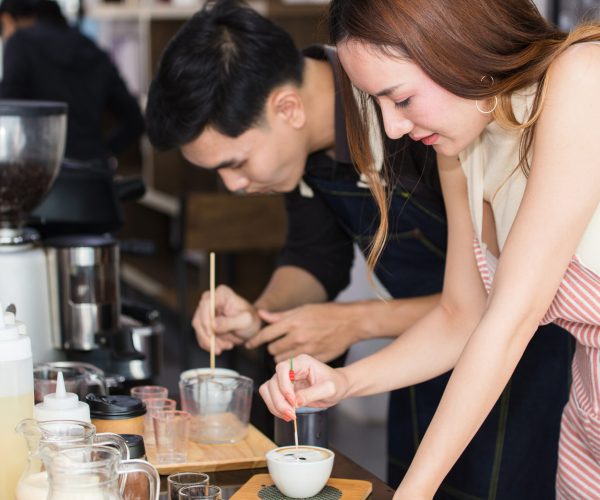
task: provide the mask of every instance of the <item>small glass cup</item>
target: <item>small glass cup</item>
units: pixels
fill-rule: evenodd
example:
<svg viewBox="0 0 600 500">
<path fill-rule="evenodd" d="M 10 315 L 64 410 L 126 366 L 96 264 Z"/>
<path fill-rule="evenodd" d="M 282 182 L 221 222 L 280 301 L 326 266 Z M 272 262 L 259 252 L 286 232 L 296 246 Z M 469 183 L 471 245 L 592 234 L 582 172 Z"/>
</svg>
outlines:
<svg viewBox="0 0 600 500">
<path fill-rule="evenodd" d="M 209 476 L 203 473 L 187 472 L 183 472 L 179 473 L 170 474 L 167 479 L 168 487 L 168 500 L 179 500 L 179 490 L 188 486 L 200 486 L 209 484 Z"/>
<path fill-rule="evenodd" d="M 214 486 L 202 485 L 204 486 L 188 486 L 184 487 L 179 490 L 179 500 L 222 500 L 222 493 L 221 488 Z"/>
<path fill-rule="evenodd" d="M 142 401 L 152 398 L 168 398 L 168 390 L 166 387 L 151 385 L 147 385 L 143 386 L 139 386 L 131 388 L 130 395 Z"/>
<path fill-rule="evenodd" d="M 152 416 L 155 413 L 161 411 L 171 411 L 176 409 L 176 400 L 165 398 L 151 398 L 144 400 L 146 407 L 146 413 L 144 416 L 144 441 L 146 446 L 154 446 L 155 442 L 154 431 Z"/>
<path fill-rule="evenodd" d="M 191 417 L 189 413 L 185 411 L 159 411 L 152 415 L 155 439 L 156 453 L 157 462 L 160 464 L 183 463 L 187 460 L 187 452 Z"/>
</svg>

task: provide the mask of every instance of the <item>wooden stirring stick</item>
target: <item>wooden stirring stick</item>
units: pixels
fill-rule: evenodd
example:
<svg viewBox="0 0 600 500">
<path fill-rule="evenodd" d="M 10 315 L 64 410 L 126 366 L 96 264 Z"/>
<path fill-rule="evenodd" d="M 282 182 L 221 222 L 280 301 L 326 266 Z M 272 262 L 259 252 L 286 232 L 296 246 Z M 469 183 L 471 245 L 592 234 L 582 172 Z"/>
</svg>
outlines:
<svg viewBox="0 0 600 500">
<path fill-rule="evenodd" d="M 210 304 L 211 324 L 211 328 L 214 324 L 216 316 L 215 285 L 215 253 L 210 251 L 210 260 L 209 264 L 210 274 Z M 214 331 L 211 331 L 210 344 L 210 367 L 214 376 L 215 364 L 215 336 Z"/>
<path fill-rule="evenodd" d="M 297 450 L 299 445 L 298 443 L 297 420 L 296 412 L 294 411 L 294 417 L 293 421 L 294 425 L 294 434 L 295 446 Z M 290 380 L 292 383 L 292 385 L 294 385 L 295 379 L 295 373 L 293 369 L 293 357 L 291 357 L 290 360 L 290 365 L 289 376 Z M 296 403 L 294 403 L 294 410 L 296 409 Z"/>
</svg>

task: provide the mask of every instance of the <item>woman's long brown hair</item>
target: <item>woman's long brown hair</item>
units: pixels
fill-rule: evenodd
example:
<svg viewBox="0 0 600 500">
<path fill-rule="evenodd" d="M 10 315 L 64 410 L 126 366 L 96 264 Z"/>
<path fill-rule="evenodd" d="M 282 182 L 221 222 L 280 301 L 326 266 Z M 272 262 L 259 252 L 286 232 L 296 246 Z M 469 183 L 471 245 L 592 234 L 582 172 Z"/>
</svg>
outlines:
<svg viewBox="0 0 600 500">
<path fill-rule="evenodd" d="M 433 81 L 455 95 L 468 99 L 482 100 L 498 97 L 499 104 L 492 115 L 503 127 L 523 130 L 520 152 L 519 165 L 527 176 L 529 169 L 528 158 L 547 86 L 546 76 L 553 61 L 570 46 L 577 43 L 600 40 L 600 24 L 592 23 L 581 26 L 568 35 L 543 19 L 532 0 L 331 0 L 328 17 L 331 42 L 335 44 L 350 39 L 355 39 L 393 57 L 406 58 L 416 63 Z M 388 227 L 388 195 L 374 167 L 373 156 L 368 139 L 368 125 L 364 118 L 369 96 L 359 94 L 358 100 L 347 78 L 343 88 L 349 145 L 356 167 L 370 180 L 369 185 L 380 211 L 380 223 L 369 251 L 368 264 L 372 270 L 385 244 Z M 530 117 L 521 124 L 512 112 L 511 97 L 514 92 L 535 85 L 537 86 Z"/>
</svg>

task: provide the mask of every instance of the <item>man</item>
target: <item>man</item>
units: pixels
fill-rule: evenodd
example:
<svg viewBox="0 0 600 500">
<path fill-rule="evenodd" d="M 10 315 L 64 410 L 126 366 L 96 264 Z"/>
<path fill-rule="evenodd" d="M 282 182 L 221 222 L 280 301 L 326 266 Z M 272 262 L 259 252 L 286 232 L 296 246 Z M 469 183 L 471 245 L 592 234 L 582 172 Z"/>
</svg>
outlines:
<svg viewBox="0 0 600 500">
<path fill-rule="evenodd" d="M 140 138 L 144 128 L 143 118 L 137 101 L 128 91 L 116 68 L 105 53 L 98 48 L 91 40 L 69 27 L 57 3 L 50 0 L 3 0 L 0 6 L 0 18 L 4 45 L 3 74 L 0 90 L 0 97 L 7 99 L 44 100 L 67 102 L 68 106 L 68 118 L 65 157 L 70 160 L 90 162 L 102 165 L 112 156 L 118 153 Z M 116 124 L 105 138 L 105 127 L 106 112 L 112 115 Z"/>
<path fill-rule="evenodd" d="M 208 296 L 201 298 L 193 323 L 201 347 L 208 348 L 210 335 L 216 334 L 217 353 L 237 345 L 253 348 L 266 343 L 276 362 L 306 352 L 328 363 L 344 353 L 351 344 L 365 338 L 398 336 L 434 306 L 443 281 L 446 236 L 445 215 L 433 156 L 424 145 L 405 139 L 384 144 L 390 172 L 385 181 L 391 192 L 389 239 L 374 272 L 394 300 L 336 304 L 330 302 L 348 283 L 355 241 L 365 254 L 378 224 L 378 211 L 367 187 L 354 170 L 348 150 L 335 51 L 316 46 L 299 53 L 287 33 L 238 2 L 224 0 L 192 17 L 173 39 L 165 51 L 149 93 L 146 122 L 151 142 L 163 149 L 179 147 L 186 158 L 197 167 L 218 171 L 228 189 L 247 193 L 284 192 L 289 221 L 288 237 L 277 267 L 261 296 L 253 305 L 227 287 L 219 287 L 216 294 L 217 318 L 211 325 Z M 506 395 L 494 411 L 443 487 L 441 498 L 484 498 L 496 491 L 500 466 L 519 444 L 514 438 L 526 432 L 517 412 L 527 412 L 526 406 L 513 409 L 511 395 Z M 435 410 L 448 379 L 444 376 L 419 386 L 391 393 L 388 432 L 388 482 L 395 486 L 400 481 Z M 551 387 L 557 420 L 543 434 L 558 437 L 558 418 L 568 390 L 558 384 Z M 554 477 L 555 459 L 544 457 L 550 479 Z M 505 417 L 516 413 L 517 427 L 511 427 Z M 530 387 L 525 391 L 527 398 L 535 391 Z M 563 361 L 568 370 L 568 353 Z"/>
</svg>

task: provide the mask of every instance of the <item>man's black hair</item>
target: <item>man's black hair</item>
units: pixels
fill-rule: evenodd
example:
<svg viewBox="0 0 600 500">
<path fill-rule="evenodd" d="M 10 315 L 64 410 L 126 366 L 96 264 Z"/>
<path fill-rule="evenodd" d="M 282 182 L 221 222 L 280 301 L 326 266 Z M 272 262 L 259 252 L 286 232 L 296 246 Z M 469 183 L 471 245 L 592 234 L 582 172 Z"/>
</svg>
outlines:
<svg viewBox="0 0 600 500">
<path fill-rule="evenodd" d="M 49 22 L 56 24 L 67 26 L 67 21 L 63 14 L 59 5 L 55 0 L 3 0 L 0 6 L 0 14 L 4 13 L 9 14 L 15 19 L 32 18 Z"/>
<path fill-rule="evenodd" d="M 229 137 L 237 137 L 260 122 L 268 96 L 275 87 L 288 82 L 302 84 L 303 58 L 289 34 L 239 0 L 219 0 L 207 6 L 188 20 L 171 41 L 162 55 L 157 72 L 150 86 L 146 110 L 147 133 L 154 146 L 163 150 L 181 146 L 194 140 L 208 126 Z"/>
<path fill-rule="evenodd" d="M 4 13 L 9 14 L 15 19 L 26 18 L 35 16 L 36 7 L 39 2 L 38 0 L 3 0 L 0 4 L 0 14 Z"/>
</svg>

